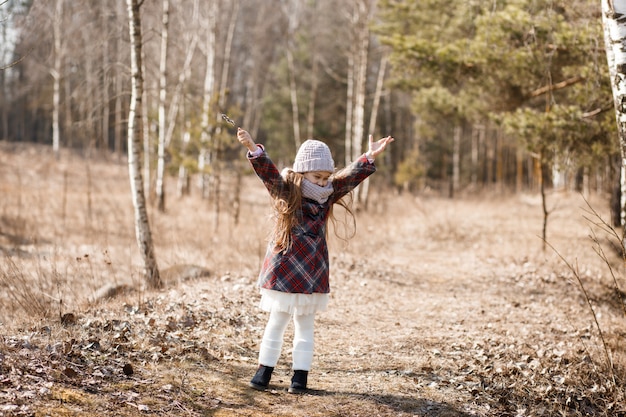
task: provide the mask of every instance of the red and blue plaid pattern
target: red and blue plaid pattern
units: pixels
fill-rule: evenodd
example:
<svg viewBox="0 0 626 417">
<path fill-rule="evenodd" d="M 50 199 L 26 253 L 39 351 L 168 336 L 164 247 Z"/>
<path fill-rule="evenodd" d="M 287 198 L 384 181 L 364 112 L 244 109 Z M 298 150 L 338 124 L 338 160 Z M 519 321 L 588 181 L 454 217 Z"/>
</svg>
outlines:
<svg viewBox="0 0 626 417">
<path fill-rule="evenodd" d="M 305 294 L 330 292 L 329 279 L 329 263 L 328 248 L 325 233 L 325 227 L 331 206 L 377 170 L 374 165 L 363 155 L 338 176 L 332 178 L 333 192 L 326 203 L 320 204 L 313 200 L 303 198 L 301 208 L 297 213 L 302 222 L 292 230 L 292 247 L 287 251 L 277 249 L 273 242 L 269 243 L 259 276 L 258 285 L 262 288 L 290 293 L 301 293 Z M 252 166 L 273 198 L 288 191 L 280 172 L 264 151 L 260 156 L 249 158 Z"/>
</svg>

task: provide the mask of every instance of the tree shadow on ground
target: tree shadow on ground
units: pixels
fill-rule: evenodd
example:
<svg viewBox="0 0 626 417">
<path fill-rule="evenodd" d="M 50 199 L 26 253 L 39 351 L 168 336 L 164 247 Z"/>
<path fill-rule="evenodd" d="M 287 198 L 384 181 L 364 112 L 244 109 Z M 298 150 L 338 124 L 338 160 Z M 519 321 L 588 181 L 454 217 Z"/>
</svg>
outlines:
<svg viewBox="0 0 626 417">
<path fill-rule="evenodd" d="M 27 233 L 23 230 L 18 232 L 10 232 L 6 230 L 11 228 L 6 226 L 6 222 L 4 217 L 0 216 L 0 255 L 5 256 L 9 256 L 26 259 L 35 257 L 36 253 L 21 248 L 23 247 L 38 244 L 50 244 L 51 240 L 39 238 L 35 240 L 31 237 L 26 237 Z"/>
</svg>

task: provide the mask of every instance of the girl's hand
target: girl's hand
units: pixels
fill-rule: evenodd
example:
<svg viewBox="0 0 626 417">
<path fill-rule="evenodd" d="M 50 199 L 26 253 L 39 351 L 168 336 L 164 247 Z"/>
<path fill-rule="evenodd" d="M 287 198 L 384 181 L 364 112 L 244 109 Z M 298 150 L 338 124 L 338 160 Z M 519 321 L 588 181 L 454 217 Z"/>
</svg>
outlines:
<svg viewBox="0 0 626 417">
<path fill-rule="evenodd" d="M 367 153 L 373 158 L 380 154 L 384 151 L 388 144 L 394 141 L 394 138 L 390 136 L 381 139 L 375 142 L 373 140 L 373 136 L 369 134 L 369 149 Z"/>
<path fill-rule="evenodd" d="M 252 153 L 256 151 L 258 146 L 256 144 L 253 140 L 250 135 L 247 131 L 240 128 L 238 128 L 237 131 L 237 137 L 240 143 L 245 147 Z"/>
</svg>

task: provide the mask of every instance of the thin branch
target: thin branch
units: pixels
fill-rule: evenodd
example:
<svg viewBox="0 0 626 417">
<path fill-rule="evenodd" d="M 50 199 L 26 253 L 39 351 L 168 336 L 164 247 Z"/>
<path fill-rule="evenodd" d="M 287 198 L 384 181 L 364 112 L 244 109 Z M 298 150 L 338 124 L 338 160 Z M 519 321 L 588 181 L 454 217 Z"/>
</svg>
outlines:
<svg viewBox="0 0 626 417">
<path fill-rule="evenodd" d="M 588 294 L 580 276 L 577 263 L 575 267 L 571 264 L 558 252 L 554 246 L 545 240 L 544 243 L 550 247 L 572 272 L 576 278 L 585 298 L 587 304 L 592 315 L 601 340 L 603 345 L 608 367 L 609 367 L 613 384 L 616 385 L 616 381 L 614 369 L 608 346 L 603 333 L 596 314 Z"/>
<path fill-rule="evenodd" d="M 533 91 L 529 95 L 529 97 L 537 97 L 544 94 L 557 90 L 564 88 L 582 81 L 585 78 L 581 76 L 576 76 L 571 78 L 570 78 L 558 83 L 545 86 L 539 88 Z"/>
<path fill-rule="evenodd" d="M 611 275 L 613 282 L 617 299 L 621 306 L 625 317 L 626 317 L 626 306 L 623 299 L 622 292 L 618 283 L 614 270 L 611 265 L 596 235 L 593 231 L 591 231 L 592 234 L 591 238 L 595 245 L 594 251 L 607 266 Z"/>
<path fill-rule="evenodd" d="M 591 111 L 586 112 L 582 114 L 582 118 L 584 119 L 593 117 L 606 111 L 610 110 L 614 108 L 614 103 L 609 103 L 611 104 L 604 107 L 599 107 Z"/>
<path fill-rule="evenodd" d="M 591 214 L 600 221 L 594 222 L 584 216 L 585 219 L 598 227 L 606 233 L 612 235 L 614 239 L 618 241 L 620 246 L 620 254 L 624 263 L 626 260 L 626 250 L 623 239 L 619 236 L 618 232 L 601 217 L 584 196 L 583 198 L 588 207 L 587 212 Z M 623 295 L 616 276 L 607 256 L 603 249 L 595 232 L 591 229 L 591 238 L 595 245 L 594 250 L 599 257 L 604 261 L 608 268 L 612 278 L 617 298 L 621 306 L 624 313 L 624 317 L 626 317 L 626 305 L 623 299 Z"/>
<path fill-rule="evenodd" d="M 4 66 L 0 67 L 0 71 L 2 71 L 17 65 L 21 62 L 33 51 L 34 47 L 32 48 L 30 48 L 28 52 L 24 55 L 18 59 L 11 63 Z M 1 7 L 1 3 L 0 5 Z"/>
</svg>

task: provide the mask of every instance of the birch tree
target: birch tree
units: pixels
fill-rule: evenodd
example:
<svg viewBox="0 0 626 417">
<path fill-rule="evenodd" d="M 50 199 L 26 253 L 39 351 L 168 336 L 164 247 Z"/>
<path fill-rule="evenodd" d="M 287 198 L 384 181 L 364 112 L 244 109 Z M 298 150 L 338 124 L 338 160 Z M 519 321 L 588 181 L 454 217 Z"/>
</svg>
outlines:
<svg viewBox="0 0 626 417">
<path fill-rule="evenodd" d="M 607 57 L 615 110 L 621 157 L 620 172 L 620 222 L 623 227 L 626 221 L 626 108 L 624 104 L 626 100 L 626 19 L 626 0 L 602 0 L 602 16 Z"/>
<path fill-rule="evenodd" d="M 156 191 L 157 207 L 159 211 L 165 212 L 165 183 L 164 179 L 165 173 L 165 152 L 166 130 L 166 115 L 167 81 L 167 56 L 168 38 L 169 16 L 169 0 L 163 0 L 163 6 L 161 40 L 161 52 L 159 70 L 159 89 L 158 112 L 158 122 L 159 126 L 158 131 L 157 164 L 156 181 Z"/>
<path fill-rule="evenodd" d="M 60 140 L 59 118 L 60 112 L 60 84 L 62 60 L 62 49 L 61 30 L 63 14 L 63 0 L 56 0 L 53 22 L 54 42 L 54 64 L 51 72 L 53 80 L 53 98 L 52 121 L 52 145 L 53 151 L 56 157 L 59 158 Z"/>
<path fill-rule="evenodd" d="M 356 77 L 355 81 L 354 114 L 354 129 L 352 141 L 352 161 L 361 156 L 364 136 L 365 122 L 365 105 L 366 87 L 368 63 L 369 41 L 369 28 L 368 28 L 370 8 L 366 1 L 357 1 L 355 8 L 354 19 L 354 23 L 356 31 L 356 49 L 354 54 L 356 58 L 354 63 L 356 68 L 355 73 Z"/>
<path fill-rule="evenodd" d="M 297 150 L 302 142 L 299 121 L 299 110 L 297 90 L 296 70 L 294 61 L 295 39 L 295 34 L 299 25 L 300 13 L 299 9 L 300 1 L 296 0 L 289 0 L 283 7 L 283 12 L 288 20 L 288 27 L 287 31 L 285 52 L 288 66 L 289 84 L 290 95 L 292 115 L 292 125 L 295 145 Z"/>
<path fill-rule="evenodd" d="M 232 4 L 232 8 L 229 14 L 230 18 L 224 44 L 223 56 L 220 81 L 218 89 L 217 107 L 218 111 L 216 115 L 217 120 L 213 134 L 213 146 L 211 150 L 213 154 L 211 171 L 210 175 L 213 190 L 212 194 L 215 211 L 214 231 L 218 231 L 219 224 L 221 197 L 220 191 L 221 183 L 220 164 L 222 143 L 221 138 L 221 120 L 222 122 L 221 113 L 226 107 L 227 90 L 230 70 L 232 47 L 236 24 L 238 19 L 240 4 L 240 0 L 235 0 Z"/>
<path fill-rule="evenodd" d="M 313 36 L 311 48 L 311 59 L 312 63 L 311 74 L 311 83 L 308 106 L 306 125 L 307 138 L 313 138 L 314 136 L 315 108 L 318 91 L 318 85 L 319 57 L 317 36 Z M 312 19 L 311 24 L 313 28 L 317 28 L 319 20 L 318 3 L 314 1 L 313 8 Z"/>
<path fill-rule="evenodd" d="M 143 91 L 142 56 L 142 39 L 140 9 L 142 2 L 138 0 L 127 0 L 129 24 L 131 55 L 131 97 L 128 120 L 128 158 L 130 183 L 135 216 L 135 225 L 136 237 L 144 265 L 144 277 L 149 288 L 160 288 L 162 284 L 156 259 L 148 217 L 140 161 L 141 151 L 141 135 L 142 125 L 139 120 L 141 110 Z"/>
<path fill-rule="evenodd" d="M 143 147 L 143 171 L 144 189 L 148 191 L 148 196 L 150 196 L 151 174 L 151 165 L 152 143 L 150 135 L 149 104 L 149 98 L 148 89 L 144 88 L 147 73 L 145 63 L 146 62 L 144 45 L 142 45 L 141 51 L 142 55 L 140 61 L 141 66 L 139 70 L 141 74 L 142 83 L 141 94 L 142 94 L 141 101 L 142 105 L 138 107 L 142 127 L 138 130 L 141 132 Z M 140 0 L 140 8 L 144 1 Z"/>
<path fill-rule="evenodd" d="M 217 1 L 212 1 L 208 8 L 206 44 L 205 43 L 206 65 L 203 94 L 201 122 L 200 129 L 201 127 L 201 147 L 198 162 L 198 166 L 200 173 L 200 187 L 204 198 L 208 198 L 208 184 L 209 176 L 206 170 L 210 163 L 210 140 L 211 136 L 210 131 L 212 118 L 210 118 L 211 110 L 211 106 L 215 90 L 215 63 L 216 41 L 217 22 L 218 6 Z"/>
<path fill-rule="evenodd" d="M 349 58 L 347 104 L 346 129 L 346 162 L 355 160 L 362 154 L 365 124 L 365 102 L 367 90 L 367 82 L 368 59 L 370 36 L 369 24 L 372 7 L 369 0 L 356 0 L 349 19 L 354 32 L 354 41 L 350 47 Z M 362 191 L 363 187 L 357 187 L 354 191 L 354 199 L 357 209 L 363 199 Z"/>
<path fill-rule="evenodd" d="M 101 124 L 103 149 L 107 148 L 109 139 L 110 105 L 109 84 L 107 74 L 107 70 L 103 70 L 101 73 L 100 85 L 102 90 L 102 119 Z M 107 6 L 105 2 L 101 3 L 100 21 L 102 33 L 104 34 L 101 55 L 103 66 L 110 64 L 109 51 L 109 27 L 107 23 Z"/>
<path fill-rule="evenodd" d="M 370 117 L 369 126 L 367 131 L 369 135 L 376 135 L 376 122 L 378 118 L 378 112 L 380 101 L 382 95 L 388 59 L 387 53 L 383 52 L 381 57 L 374 96 Z M 368 177 L 362 184 L 362 200 L 365 211 L 368 207 L 369 187 L 370 182 Z"/>
<path fill-rule="evenodd" d="M 179 75 L 178 83 L 172 99 L 170 106 L 168 118 L 168 126 L 165 138 L 166 146 L 170 144 L 173 134 L 175 122 L 180 108 L 182 109 L 182 121 L 183 127 L 181 137 L 181 160 L 179 167 L 177 186 L 177 194 L 179 198 L 189 193 L 189 174 L 186 163 L 187 150 L 191 135 L 188 128 L 188 124 L 185 119 L 183 90 L 188 78 L 190 77 L 192 60 L 195 53 L 198 42 L 199 0 L 194 0 L 192 9 L 191 28 L 185 32 L 186 41 L 186 53 L 184 63 Z"/>
<path fill-rule="evenodd" d="M 113 148 L 118 162 L 121 160 L 123 152 L 123 118 L 125 117 L 125 113 L 123 96 L 124 84 L 124 73 L 117 67 L 113 69 L 114 73 L 113 75 L 114 79 L 113 83 L 114 97 L 114 139 Z M 122 40 L 116 38 L 114 48 L 117 56 L 115 58 L 117 62 L 124 62 L 124 48 L 121 47 Z M 124 16 L 123 2 L 116 3 L 115 14 L 120 16 Z"/>
</svg>

